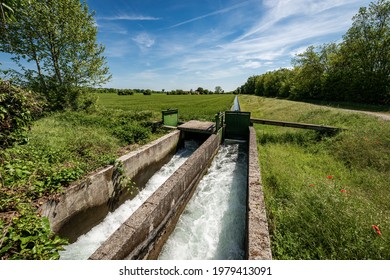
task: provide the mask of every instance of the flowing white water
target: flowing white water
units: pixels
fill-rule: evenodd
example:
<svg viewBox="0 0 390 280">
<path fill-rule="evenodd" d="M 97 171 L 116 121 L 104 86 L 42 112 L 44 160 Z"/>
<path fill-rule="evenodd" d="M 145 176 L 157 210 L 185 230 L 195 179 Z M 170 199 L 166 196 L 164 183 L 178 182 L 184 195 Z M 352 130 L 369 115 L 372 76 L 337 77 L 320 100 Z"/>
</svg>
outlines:
<svg viewBox="0 0 390 280">
<path fill-rule="evenodd" d="M 135 198 L 127 201 L 114 211 L 109 213 L 102 222 L 94 227 L 87 233 L 79 237 L 77 241 L 65 247 L 65 250 L 60 252 L 60 259 L 67 260 L 81 260 L 86 259 L 94 253 L 113 232 L 124 222 L 162 185 L 185 161 L 197 148 L 198 144 L 194 141 L 185 141 L 185 147 L 181 149 L 174 155 L 170 161 L 166 164 L 150 178 L 145 187 Z"/>
<path fill-rule="evenodd" d="M 207 173 L 200 182 L 197 189 L 180 218 L 174 230 L 164 246 L 159 259 L 196 260 L 217 259 L 221 260 L 228 259 L 243 259 L 245 255 L 245 230 L 247 175 L 247 160 L 246 143 L 234 141 L 230 143 L 226 140 L 213 161 Z"/>
</svg>

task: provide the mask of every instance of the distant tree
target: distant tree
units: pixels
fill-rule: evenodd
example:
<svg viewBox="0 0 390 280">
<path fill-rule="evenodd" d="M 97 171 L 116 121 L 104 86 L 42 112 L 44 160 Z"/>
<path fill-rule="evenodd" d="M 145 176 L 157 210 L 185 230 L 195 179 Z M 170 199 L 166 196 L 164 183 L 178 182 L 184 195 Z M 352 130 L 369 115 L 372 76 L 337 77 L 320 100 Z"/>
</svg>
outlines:
<svg viewBox="0 0 390 280">
<path fill-rule="evenodd" d="M 12 71 L 17 82 L 21 83 L 46 94 L 53 107 L 65 108 L 76 96 L 67 94 L 73 87 L 92 86 L 102 84 L 108 81 L 110 77 L 103 52 L 105 47 L 96 43 L 97 27 L 92 13 L 88 11 L 87 3 L 76 0 L 59 0 L 55 1 L 47 0 L 18 0 L 14 14 L 15 20 L 6 24 L 7 36 L 0 36 L 0 51 L 12 54 L 15 62 L 22 72 Z M 35 63 L 35 71 L 26 67 L 25 61 Z"/>
<path fill-rule="evenodd" d="M 198 87 L 196 90 L 197 93 L 203 95 L 201 94 L 205 94 L 205 90 L 201 87 Z"/>
<path fill-rule="evenodd" d="M 215 94 L 223 94 L 224 92 L 224 91 L 221 86 L 216 86 L 215 89 Z"/>
<path fill-rule="evenodd" d="M 146 95 L 151 95 L 152 93 L 153 92 L 149 89 L 145 89 L 147 90 L 144 90 L 143 94 Z"/>
<path fill-rule="evenodd" d="M 248 78 L 246 83 L 242 86 L 241 91 L 244 94 L 255 94 L 256 84 L 256 80 L 258 76 L 252 76 Z"/>
</svg>

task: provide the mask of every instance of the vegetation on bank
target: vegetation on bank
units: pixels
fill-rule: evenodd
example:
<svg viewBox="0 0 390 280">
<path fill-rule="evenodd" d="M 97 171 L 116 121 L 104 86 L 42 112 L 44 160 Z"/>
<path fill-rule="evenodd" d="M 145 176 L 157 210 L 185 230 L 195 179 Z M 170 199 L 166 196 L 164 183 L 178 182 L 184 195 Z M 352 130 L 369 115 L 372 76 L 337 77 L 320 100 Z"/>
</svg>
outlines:
<svg viewBox="0 0 390 280">
<path fill-rule="evenodd" d="M 353 18 L 353 24 L 344 36 L 342 42 L 326 44 L 321 46 L 309 46 L 304 53 L 296 55 L 292 62 L 293 66 L 290 70 L 285 68 L 250 77 L 245 84 L 236 90 L 237 93 L 246 94 L 254 94 L 260 96 L 286 98 L 297 100 L 302 100 L 306 99 L 357 102 L 375 104 L 389 104 L 390 98 L 390 2 L 385 0 L 377 0 L 366 7 L 362 7 Z"/>
<path fill-rule="evenodd" d="M 390 209 L 388 201 L 390 186 L 388 180 L 390 172 L 390 123 L 379 118 L 306 103 L 252 96 L 240 96 L 240 105 L 243 111 L 251 111 L 252 117 L 336 126 L 348 129 L 335 136 L 329 137 L 313 131 L 262 125 L 255 125 L 257 136 L 259 153 L 273 257 L 277 259 L 390 259 L 390 250 L 388 246 L 390 233 Z"/>
</svg>

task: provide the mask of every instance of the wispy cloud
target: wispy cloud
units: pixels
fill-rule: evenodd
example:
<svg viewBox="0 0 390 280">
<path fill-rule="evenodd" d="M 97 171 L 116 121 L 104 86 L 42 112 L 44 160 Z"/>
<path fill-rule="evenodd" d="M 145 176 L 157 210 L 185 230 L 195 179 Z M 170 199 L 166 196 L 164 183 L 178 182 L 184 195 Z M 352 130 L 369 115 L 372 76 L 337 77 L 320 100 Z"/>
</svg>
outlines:
<svg viewBox="0 0 390 280">
<path fill-rule="evenodd" d="M 152 16 L 134 15 L 117 15 L 115 16 L 100 17 L 96 18 L 99 20 L 114 21 L 154 21 L 161 20 L 161 18 L 151 17 Z"/>
<path fill-rule="evenodd" d="M 135 42 L 136 42 L 139 47 L 144 51 L 149 48 L 150 48 L 155 44 L 155 40 L 152 36 L 145 32 L 141 32 L 136 36 L 131 39 Z"/>
<path fill-rule="evenodd" d="M 244 6 L 248 4 L 254 0 L 248 0 L 243 2 L 226 8 L 215 11 L 210 13 L 193 18 L 176 24 L 169 27 L 167 28 L 169 29 L 178 27 L 186 24 L 200 20 L 208 17 L 226 13 L 228 12 Z"/>
<path fill-rule="evenodd" d="M 312 1 L 302 0 L 264 0 L 263 4 L 267 10 L 264 17 L 251 27 L 247 32 L 236 40 L 240 40 L 256 36 L 260 33 L 265 32 L 281 21 L 288 18 L 295 17 L 312 17 L 313 23 L 320 20 L 313 17 L 317 15 L 319 16 L 329 10 L 344 6 L 354 2 L 354 0 L 316 0 Z"/>
</svg>

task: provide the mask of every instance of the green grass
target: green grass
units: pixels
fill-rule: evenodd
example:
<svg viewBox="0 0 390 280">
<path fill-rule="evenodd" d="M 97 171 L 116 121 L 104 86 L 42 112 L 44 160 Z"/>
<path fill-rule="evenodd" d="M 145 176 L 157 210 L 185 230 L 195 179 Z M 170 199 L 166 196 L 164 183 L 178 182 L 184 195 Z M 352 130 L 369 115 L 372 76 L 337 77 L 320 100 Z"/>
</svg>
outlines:
<svg viewBox="0 0 390 280">
<path fill-rule="evenodd" d="M 234 95 L 176 95 L 154 94 L 150 96 L 145 96 L 141 94 L 127 95 L 122 96 L 111 93 L 106 93 L 102 94 L 99 94 L 99 104 L 108 109 L 116 109 L 136 111 L 152 111 L 155 115 L 155 119 L 161 119 L 161 111 L 163 110 L 177 108 L 179 111 L 179 118 L 184 121 L 187 121 L 192 119 L 203 120 L 213 120 L 216 113 L 220 111 L 224 111 L 230 109 L 233 103 Z"/>
<path fill-rule="evenodd" d="M 320 124 L 342 127 L 348 129 L 333 137 L 325 136 L 312 131 L 260 125 L 255 125 L 258 141 L 259 154 L 271 240 L 272 251 L 274 259 L 390 259 L 389 237 L 390 233 L 390 206 L 388 202 L 390 195 L 390 186 L 388 180 L 390 173 L 390 123 L 373 117 L 310 104 L 284 100 L 268 99 L 252 96 L 240 96 L 240 104 L 243 111 L 252 111 L 252 117 Z M 376 225 L 381 229 L 381 237 L 371 226 Z"/>
</svg>

